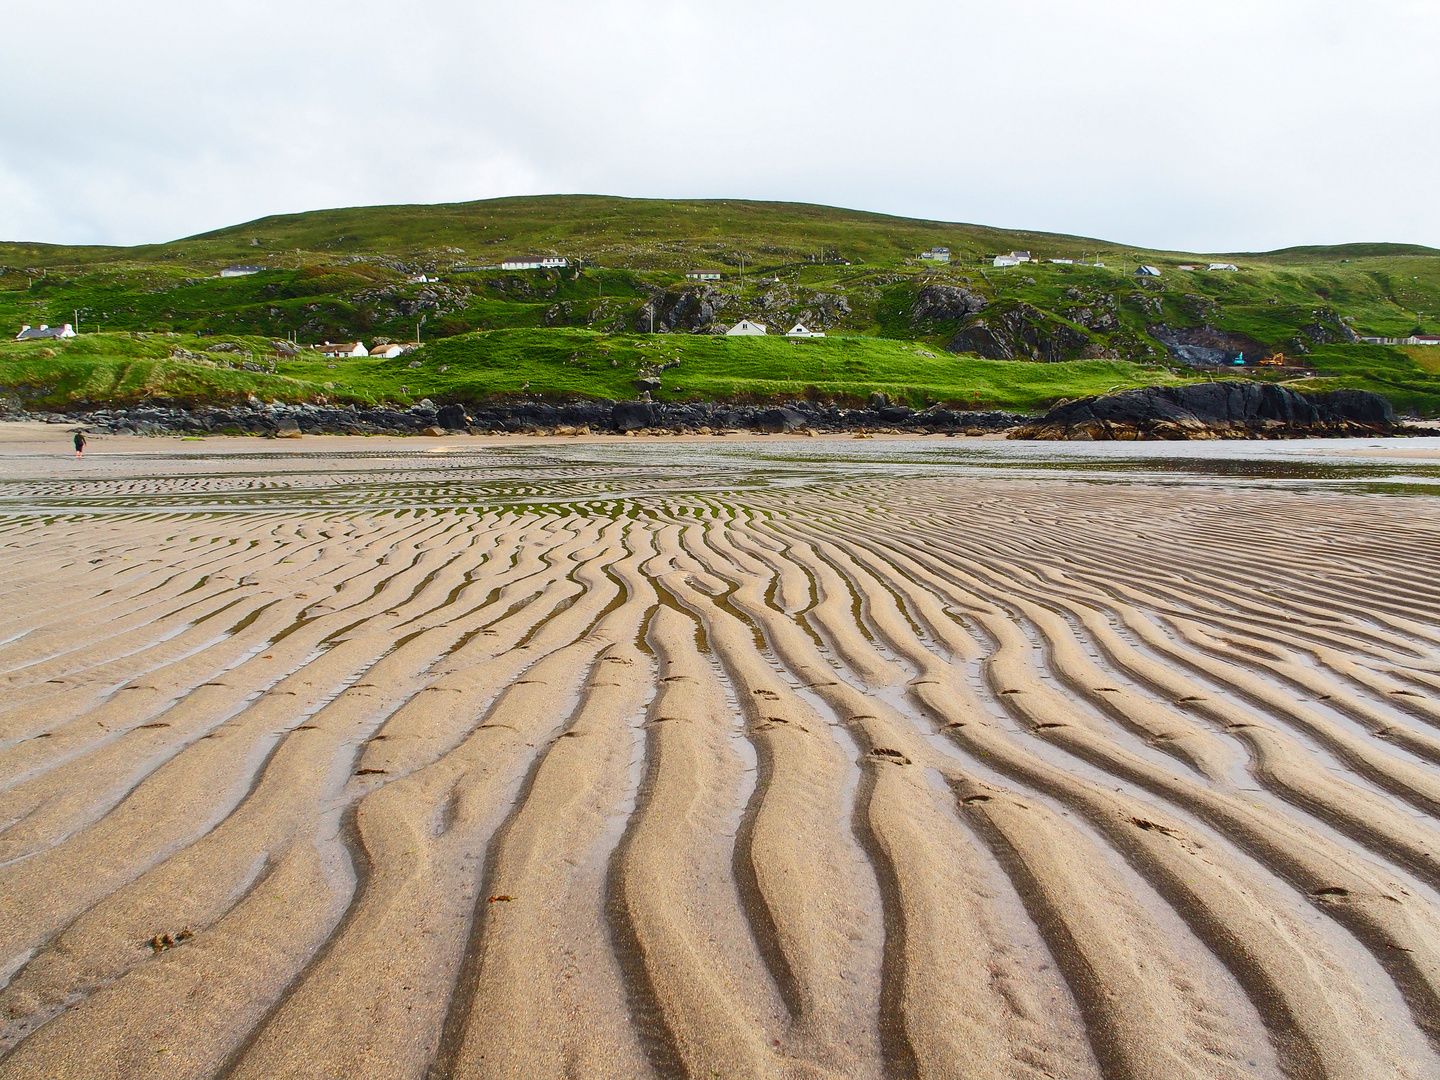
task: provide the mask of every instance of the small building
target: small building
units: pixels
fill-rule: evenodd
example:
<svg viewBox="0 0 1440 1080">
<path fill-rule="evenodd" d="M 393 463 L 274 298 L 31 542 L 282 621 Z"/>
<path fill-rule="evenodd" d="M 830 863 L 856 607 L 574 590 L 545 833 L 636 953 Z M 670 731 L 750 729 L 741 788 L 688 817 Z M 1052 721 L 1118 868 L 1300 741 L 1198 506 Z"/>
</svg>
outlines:
<svg viewBox="0 0 1440 1080">
<path fill-rule="evenodd" d="M 412 342 L 398 342 L 372 346 L 368 351 L 368 355 L 373 358 L 384 358 L 388 359 L 397 357 L 418 347 L 418 343 Z"/>
<path fill-rule="evenodd" d="M 268 268 L 264 266 L 252 265 L 234 265 L 223 268 L 220 272 L 219 276 L 223 278 L 229 278 L 247 276 L 267 270 Z"/>
<path fill-rule="evenodd" d="M 1009 256 L 1013 258 L 1019 263 L 1031 262 L 1031 253 L 1028 251 L 1012 251 Z"/>
<path fill-rule="evenodd" d="M 690 270 L 685 273 L 686 279 L 694 281 L 718 281 L 722 280 L 722 276 L 721 272 L 713 270 Z"/>
<path fill-rule="evenodd" d="M 1239 269 L 1237 265 L 1229 263 L 1210 263 L 1207 269 L 1210 271 L 1224 271 L 1235 272 Z"/>
<path fill-rule="evenodd" d="M 919 258 L 926 260 L 930 260 L 947 263 L 950 261 L 950 249 L 947 247 L 933 247 L 927 251 L 920 253 Z"/>
<path fill-rule="evenodd" d="M 352 342 L 332 343 L 327 341 L 319 345 L 312 345 L 311 349 L 324 356 L 333 358 L 344 357 L 365 357 L 370 355 L 363 343 L 358 341 Z"/>
<path fill-rule="evenodd" d="M 568 258 L 553 256 L 520 256 L 502 260 L 501 270 L 561 269 L 568 267 Z"/>
<path fill-rule="evenodd" d="M 1071 265 L 1075 262 L 1073 259 L 1063 258 L 1053 258 L 1048 261 L 1053 264 L 1067 265 Z"/>
<path fill-rule="evenodd" d="M 997 255 L 992 262 L 995 267 L 1012 267 L 1020 265 L 1021 260 L 1011 255 Z"/>
<path fill-rule="evenodd" d="M 1435 346 L 1440 345 L 1440 336 L 1424 334 L 1416 334 L 1411 336 L 1409 343 L 1417 345 Z"/>
<path fill-rule="evenodd" d="M 814 331 L 809 329 L 802 322 L 798 322 L 785 334 L 789 338 L 822 338 L 826 336 L 823 331 Z"/>
<path fill-rule="evenodd" d="M 27 324 L 22 326 L 20 333 L 16 337 L 16 341 L 51 339 L 63 339 L 76 337 L 76 333 L 70 323 L 65 323 L 58 327 L 53 327 L 43 324 L 37 328 Z"/>
<path fill-rule="evenodd" d="M 1160 270 L 1154 266 L 1141 264 L 1135 269 L 1135 276 L 1140 277 L 1157 277 L 1161 276 Z"/>
<path fill-rule="evenodd" d="M 726 336 L 767 336 L 767 325 L 757 323 L 747 319 L 742 319 L 733 326 L 726 332 Z"/>
<path fill-rule="evenodd" d="M 1200 269 L 1199 265 L 1189 264 L 1182 264 L 1175 267 L 1179 271 L 1186 271 L 1184 272 L 1196 271 Z"/>
</svg>

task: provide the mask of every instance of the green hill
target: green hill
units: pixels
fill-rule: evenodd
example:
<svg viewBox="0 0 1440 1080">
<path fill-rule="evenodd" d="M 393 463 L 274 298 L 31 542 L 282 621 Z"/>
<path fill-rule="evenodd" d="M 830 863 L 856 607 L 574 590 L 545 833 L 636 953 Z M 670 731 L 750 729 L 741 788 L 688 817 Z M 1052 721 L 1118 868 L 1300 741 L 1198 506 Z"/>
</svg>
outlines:
<svg viewBox="0 0 1440 1080">
<path fill-rule="evenodd" d="M 1034 404 L 1078 386 L 1060 370 L 1041 376 L 1034 363 L 1107 364 L 1114 384 L 1206 377 L 1242 353 L 1249 365 L 1278 351 L 1288 363 L 1246 372 L 1315 387 L 1347 385 L 1382 390 L 1402 409 L 1440 415 L 1440 376 L 1425 350 L 1361 344 L 1357 336 L 1399 337 L 1440 328 L 1440 251 L 1411 245 L 1356 244 L 1220 256 L 1136 249 L 1089 238 L 908 219 L 821 206 L 729 200 L 667 201 L 581 195 L 514 198 L 455 204 L 353 208 L 271 217 L 164 244 L 128 248 L 0 243 L 0 327 L 78 322 L 83 345 L 0 344 L 0 385 L 62 404 L 86 381 L 60 370 L 70 363 L 91 364 L 90 386 L 99 386 L 96 364 L 173 361 L 165 356 L 126 357 L 130 333 L 177 334 L 175 348 L 201 355 L 200 339 L 257 339 L 251 353 L 279 352 L 264 341 L 387 341 L 458 339 L 454 377 L 433 382 L 431 393 L 530 393 L 615 395 L 612 379 L 526 366 L 527 358 L 569 348 L 561 331 L 640 344 L 650 335 L 673 342 L 690 393 L 779 394 L 792 385 L 860 395 L 882 383 L 941 399 L 969 400 L 978 386 L 978 361 L 1010 365 L 984 381 L 990 405 Z M 783 331 L 797 320 L 831 335 L 819 356 L 845 337 L 881 342 L 911 369 L 814 379 L 775 352 L 776 378 L 734 382 L 704 340 L 744 316 Z M 325 378 L 299 368 L 314 361 L 280 359 L 275 378 L 295 369 L 292 396 L 329 383 L 331 395 L 372 396 L 381 384 L 347 361 Z M 206 368 L 182 358 L 190 397 L 239 393 L 241 384 L 270 374 L 232 369 L 208 392 Z M 508 272 L 487 268 L 520 254 L 555 254 L 571 260 L 565 270 Z M 993 256 L 1028 250 L 1033 262 L 997 269 Z M 249 277 L 218 277 L 220 269 L 236 262 L 265 268 Z M 720 282 L 686 282 L 691 268 L 720 272 Z M 934 246 L 950 248 L 949 264 L 918 258 Z M 181 392 L 152 372 L 158 397 Z M 1198 270 L 1213 261 L 1234 262 L 1239 272 Z M 1159 278 L 1135 278 L 1140 263 L 1159 268 Z M 392 381 L 411 395 L 423 378 Z"/>
</svg>

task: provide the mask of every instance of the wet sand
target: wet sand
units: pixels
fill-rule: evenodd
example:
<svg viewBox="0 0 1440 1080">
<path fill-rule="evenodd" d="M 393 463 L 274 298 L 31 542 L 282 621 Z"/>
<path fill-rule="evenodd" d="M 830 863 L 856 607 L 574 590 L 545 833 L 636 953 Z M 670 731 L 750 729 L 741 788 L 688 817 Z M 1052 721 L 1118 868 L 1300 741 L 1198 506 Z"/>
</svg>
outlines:
<svg viewBox="0 0 1440 1080">
<path fill-rule="evenodd" d="M 59 426 L 0 426 L 0 1078 L 774 1077 L 779 1078 L 1427 1078 L 1440 1074 L 1440 440 L 1315 442 L 1188 448 L 1035 447 L 975 439 L 385 439 L 97 439 L 76 463 Z"/>
</svg>

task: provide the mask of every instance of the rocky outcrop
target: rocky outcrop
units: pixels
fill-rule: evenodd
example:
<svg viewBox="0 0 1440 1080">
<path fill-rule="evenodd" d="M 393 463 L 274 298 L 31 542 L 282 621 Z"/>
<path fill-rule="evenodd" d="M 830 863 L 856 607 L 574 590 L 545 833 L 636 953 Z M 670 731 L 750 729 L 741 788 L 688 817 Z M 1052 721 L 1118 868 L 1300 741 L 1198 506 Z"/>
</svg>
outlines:
<svg viewBox="0 0 1440 1080">
<path fill-rule="evenodd" d="M 1003 308 L 994 307 L 959 330 L 944 347 L 951 353 L 975 353 L 985 358 L 1003 360 L 1032 360 L 1052 362 L 1067 359 L 1091 344 L 1092 340 L 1087 334 L 1066 323 L 1048 317 L 1038 309 L 1028 304 L 1021 303 Z"/>
<path fill-rule="evenodd" d="M 634 328 L 639 331 L 649 331 L 651 323 L 651 312 L 653 307 L 654 330 L 658 332 L 695 332 L 711 328 L 720 312 L 731 299 L 726 293 L 709 286 L 698 286 L 668 290 L 656 295 L 638 310 L 633 318 Z"/>
<path fill-rule="evenodd" d="M 1086 398 L 1056 406 L 1041 419 L 1010 432 L 1011 439 L 1188 439 L 1380 434 L 1394 432 L 1397 422 L 1392 406 L 1381 396 L 1367 391 L 1345 390 L 1307 396 L 1275 384 L 1233 380 L 1172 387 L 1151 387 Z"/>
<path fill-rule="evenodd" d="M 1191 367 L 1220 367 L 1230 364 L 1242 353 L 1253 359 L 1265 357 L 1273 351 L 1262 342 L 1248 335 L 1214 329 L 1208 326 L 1177 328 L 1162 324 L 1147 326 L 1149 334 L 1162 344 L 1173 358 Z"/>
<path fill-rule="evenodd" d="M 910 309 L 910 322 L 913 329 L 919 329 L 936 322 L 966 320 L 982 311 L 988 303 L 985 297 L 956 286 L 932 282 L 920 289 Z"/>
</svg>

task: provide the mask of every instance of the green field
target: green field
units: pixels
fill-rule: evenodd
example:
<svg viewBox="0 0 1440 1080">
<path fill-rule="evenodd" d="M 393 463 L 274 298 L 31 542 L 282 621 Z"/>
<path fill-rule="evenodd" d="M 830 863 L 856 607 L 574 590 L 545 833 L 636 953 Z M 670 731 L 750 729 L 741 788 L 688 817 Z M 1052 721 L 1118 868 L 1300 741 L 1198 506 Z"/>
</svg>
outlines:
<svg viewBox="0 0 1440 1080">
<path fill-rule="evenodd" d="M 219 400 L 245 396 L 399 401 L 515 394 L 629 396 L 641 368 L 680 359 L 664 376 L 665 396 L 782 397 L 808 392 L 841 399 L 883 390 L 895 397 L 1027 408 L 1112 387 L 1205 377 L 1181 365 L 1156 335 L 1211 332 L 1243 341 L 1251 360 L 1279 351 L 1288 366 L 1244 373 L 1312 388 L 1352 385 L 1385 393 L 1401 410 L 1440 416 L 1440 351 L 1358 344 L 1355 334 L 1394 337 L 1440 329 L 1440 252 L 1414 246 L 1367 244 L 1250 254 L 1204 255 L 1131 249 L 1091 239 L 907 219 L 799 204 L 556 196 L 444 205 L 358 208 L 274 217 L 167 244 L 125 249 L 0 243 L 0 325 L 78 322 L 81 338 L 61 344 L 0 343 L 0 389 L 53 405 L 144 399 Z M 239 370 L 207 348 L 230 342 L 259 362 L 275 353 L 271 340 L 412 341 L 419 330 L 425 350 L 396 361 L 279 360 L 275 374 Z M 798 319 L 828 331 L 825 341 L 723 341 L 715 333 L 744 316 L 782 331 Z M 563 254 L 573 262 L 564 272 L 468 270 L 514 254 Z M 935 311 L 935 285 L 984 298 L 983 312 Z M 1029 249 L 1038 261 L 1002 270 L 990 264 L 993 253 Z M 719 269 L 725 280 L 700 287 L 682 277 L 689 268 Z M 238 261 L 268 268 L 249 277 L 219 278 L 219 268 Z M 948 266 L 917 259 L 918 252 L 941 244 L 952 249 Z M 1180 270 L 1212 261 L 1235 262 L 1239 273 Z M 1140 262 L 1160 267 L 1161 278 L 1137 281 L 1132 270 Z M 180 349 L 205 359 L 171 358 Z"/>
<path fill-rule="evenodd" d="M 572 329 L 481 331 L 446 339 L 395 359 L 276 358 L 266 339 L 233 337 L 220 344 L 249 348 L 251 358 L 272 357 L 275 375 L 228 368 L 242 353 L 199 354 L 215 339 L 181 335 L 94 334 L 59 343 L 12 343 L 0 345 L 7 386 L 36 408 L 169 401 L 190 404 L 239 401 L 252 394 L 264 400 L 354 402 L 474 401 L 541 394 L 551 397 L 630 398 L 636 395 L 635 380 L 656 367 L 679 361 L 663 372 L 656 400 L 718 399 L 763 400 L 805 397 L 857 402 L 876 390 L 916 406 L 943 403 L 970 408 L 1040 409 L 1058 400 L 1132 386 L 1176 382 L 1168 369 L 1117 361 L 1075 361 L 1047 364 L 1015 363 L 941 354 L 903 342 L 866 337 L 842 337 L 803 341 L 687 335 L 615 335 Z M 182 349 L 205 359 L 171 358 Z"/>
</svg>

